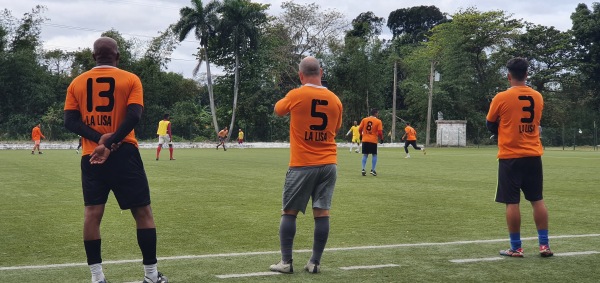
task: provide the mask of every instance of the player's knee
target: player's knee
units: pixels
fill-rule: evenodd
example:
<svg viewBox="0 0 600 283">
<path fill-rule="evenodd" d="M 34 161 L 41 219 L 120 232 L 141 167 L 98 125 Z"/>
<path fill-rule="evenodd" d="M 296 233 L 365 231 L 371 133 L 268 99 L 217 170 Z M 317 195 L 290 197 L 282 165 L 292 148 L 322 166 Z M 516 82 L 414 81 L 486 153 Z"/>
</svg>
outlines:
<svg viewBox="0 0 600 283">
<path fill-rule="evenodd" d="M 317 208 L 313 208 L 313 215 L 315 218 L 320 217 L 326 217 L 330 216 L 329 210 L 325 209 Z"/>
</svg>

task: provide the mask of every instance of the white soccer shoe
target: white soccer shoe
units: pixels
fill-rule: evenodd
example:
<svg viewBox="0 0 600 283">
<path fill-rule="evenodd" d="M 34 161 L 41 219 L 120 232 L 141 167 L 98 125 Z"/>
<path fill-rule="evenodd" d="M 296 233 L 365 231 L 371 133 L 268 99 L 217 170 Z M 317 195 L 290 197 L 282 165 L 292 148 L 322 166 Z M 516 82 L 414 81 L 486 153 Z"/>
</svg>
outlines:
<svg viewBox="0 0 600 283">
<path fill-rule="evenodd" d="M 292 261 L 294 260 L 290 260 L 286 263 L 282 260 L 276 264 L 271 265 L 270 268 L 271 271 L 289 274 L 293 273 L 293 268 Z"/>
<path fill-rule="evenodd" d="M 314 263 L 310 261 L 305 265 L 304 270 L 308 271 L 310 273 L 315 273 L 315 274 L 320 272 L 320 265 L 318 262 Z"/>
</svg>

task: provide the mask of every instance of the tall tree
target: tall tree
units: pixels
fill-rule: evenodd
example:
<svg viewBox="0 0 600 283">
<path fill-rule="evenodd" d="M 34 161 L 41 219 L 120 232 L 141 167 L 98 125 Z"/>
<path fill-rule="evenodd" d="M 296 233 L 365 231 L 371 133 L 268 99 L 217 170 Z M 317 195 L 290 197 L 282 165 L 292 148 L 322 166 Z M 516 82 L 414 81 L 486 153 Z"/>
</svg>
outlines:
<svg viewBox="0 0 600 283">
<path fill-rule="evenodd" d="M 438 64 L 436 68 L 441 74 L 443 79 L 438 83 L 439 89 L 439 95 L 433 96 L 434 104 L 448 117 L 452 119 L 467 119 L 468 133 L 472 135 L 477 133 L 476 127 L 482 127 L 480 121 L 485 120 L 484 116 L 489 107 L 489 101 L 498 90 L 503 89 L 507 86 L 504 72 L 507 56 L 503 51 L 513 44 L 520 33 L 523 25 L 520 21 L 513 19 L 502 11 L 493 11 L 481 12 L 472 7 L 452 15 L 452 21 L 438 25 L 432 29 L 432 34 L 425 44 L 432 52 L 438 56 Z M 426 77 L 416 78 L 421 85 L 427 84 Z M 429 67 L 431 57 L 421 64 Z"/>
<path fill-rule="evenodd" d="M 377 17 L 373 12 L 369 11 L 370 12 L 364 12 L 360 14 L 354 19 L 352 21 L 352 29 L 346 32 L 346 37 L 356 37 L 369 39 L 373 37 L 381 34 L 383 24 L 385 19 L 381 17 Z"/>
<path fill-rule="evenodd" d="M 258 41 L 260 29 L 268 20 L 266 11 L 270 5 L 254 3 L 248 0 L 225 0 L 220 10 L 222 17 L 218 30 L 221 50 L 221 57 L 227 57 L 233 54 L 234 60 L 234 92 L 231 121 L 229 129 L 234 127 L 236 113 L 239 88 L 240 58 L 243 54 L 251 50 L 256 50 L 258 47 Z M 233 131 L 230 131 L 228 137 L 229 138 Z"/>
<path fill-rule="evenodd" d="M 210 106 L 215 134 L 219 132 L 219 128 L 217 120 L 214 98 L 212 77 L 210 67 L 210 62 L 208 56 L 209 41 L 215 36 L 217 26 L 219 21 L 217 13 L 221 6 L 219 1 L 213 0 L 204 6 L 201 0 L 191 0 L 192 7 L 185 7 L 180 10 L 180 19 L 173 27 L 174 32 L 179 35 L 179 40 L 183 41 L 193 29 L 195 37 L 200 43 L 200 49 L 197 57 L 198 63 L 194 70 L 194 76 L 196 75 L 203 60 L 206 64 L 207 76 L 207 82 Z"/>
<path fill-rule="evenodd" d="M 391 12 L 388 18 L 387 25 L 392 32 L 394 39 L 399 38 L 403 42 L 412 44 L 425 41 L 428 32 L 435 26 L 448 20 L 445 15 L 435 6 L 414 6 L 414 7 L 398 9 Z"/>
<path fill-rule="evenodd" d="M 600 79 L 600 3 L 597 2 L 592 4 L 592 10 L 587 5 L 582 3 L 577 6 L 575 11 L 571 16 L 573 24 L 572 30 L 577 48 L 577 62 L 581 71 L 590 95 L 594 96 L 596 111 L 600 110 Z"/>
<path fill-rule="evenodd" d="M 309 55 L 318 56 L 327 52 L 329 44 L 340 40 L 343 36 L 344 31 L 348 25 L 343 14 L 335 10 L 327 9 L 323 10 L 318 4 L 314 3 L 308 4 L 304 6 L 290 1 L 282 3 L 281 7 L 284 12 L 277 18 L 277 22 L 285 26 L 288 32 L 288 36 L 292 39 L 293 45 L 293 53 L 297 54 L 300 58 L 295 58 L 298 63 L 301 58 Z"/>
</svg>

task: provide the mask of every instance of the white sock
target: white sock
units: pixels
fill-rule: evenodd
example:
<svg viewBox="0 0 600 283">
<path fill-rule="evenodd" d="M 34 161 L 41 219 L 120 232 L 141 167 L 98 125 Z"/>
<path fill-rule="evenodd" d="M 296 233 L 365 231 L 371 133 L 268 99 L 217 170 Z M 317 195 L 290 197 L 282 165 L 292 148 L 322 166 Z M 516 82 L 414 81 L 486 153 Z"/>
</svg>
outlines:
<svg viewBox="0 0 600 283">
<path fill-rule="evenodd" d="M 96 282 L 104 280 L 105 278 L 102 267 L 101 263 L 99 263 L 90 265 L 89 266 L 92 276 L 92 283 L 96 283 Z"/>
<path fill-rule="evenodd" d="M 158 278 L 157 264 L 153 264 L 149 265 L 144 265 L 145 277 L 151 280 L 153 281 L 151 282 L 155 282 L 159 279 Z"/>
<path fill-rule="evenodd" d="M 351 152 L 353 147 L 351 144 L 349 152 L 350 151 Z"/>
</svg>

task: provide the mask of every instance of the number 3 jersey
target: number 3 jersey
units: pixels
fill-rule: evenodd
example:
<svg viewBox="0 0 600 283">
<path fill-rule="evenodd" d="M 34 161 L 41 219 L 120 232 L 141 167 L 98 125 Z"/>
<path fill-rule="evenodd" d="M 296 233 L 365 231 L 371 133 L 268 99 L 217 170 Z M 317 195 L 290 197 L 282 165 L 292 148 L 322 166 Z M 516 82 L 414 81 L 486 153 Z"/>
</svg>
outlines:
<svg viewBox="0 0 600 283">
<path fill-rule="evenodd" d="M 67 92 L 64 110 L 76 110 L 80 112 L 83 123 L 102 134 L 115 132 L 119 126 L 124 120 L 127 112 L 128 104 L 138 104 L 143 106 L 143 89 L 140 79 L 134 74 L 112 66 L 97 66 L 75 78 L 68 87 Z M 82 143 L 83 149 L 83 155 L 91 154 L 98 144 L 84 138 Z M 122 141 L 133 144 L 137 147 L 138 145 L 133 129 Z"/>
<path fill-rule="evenodd" d="M 328 164 L 337 164 L 337 146 L 335 140 L 336 133 L 340 129 L 342 120 L 342 103 L 336 95 L 325 87 L 308 84 L 303 85 L 305 86 L 289 91 L 285 97 L 276 103 L 275 108 L 275 113 L 281 116 L 290 113 L 290 167 L 309 166 Z"/>
<path fill-rule="evenodd" d="M 486 118 L 489 122 L 498 122 L 498 159 L 506 159 L 539 156 L 543 155 L 543 148 L 540 139 L 539 127 L 544 103 L 542 95 L 538 92 L 527 86 L 514 86 L 505 91 L 498 93 L 492 100 L 489 111 Z"/>
</svg>

